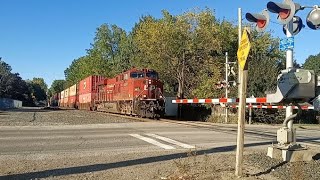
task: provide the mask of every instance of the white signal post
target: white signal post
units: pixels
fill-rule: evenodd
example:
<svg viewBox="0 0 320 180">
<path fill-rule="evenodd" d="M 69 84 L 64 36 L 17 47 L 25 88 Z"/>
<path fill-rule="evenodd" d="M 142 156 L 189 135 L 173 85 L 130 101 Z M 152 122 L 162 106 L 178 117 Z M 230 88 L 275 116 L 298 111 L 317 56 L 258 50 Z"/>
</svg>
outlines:
<svg viewBox="0 0 320 180">
<path fill-rule="evenodd" d="M 228 84 L 229 86 L 228 77 L 228 66 L 229 66 L 228 62 L 229 64 L 228 59 L 228 52 L 225 53 L 226 58 L 225 67 L 225 79 L 226 83 L 225 92 L 225 98 L 228 98 Z M 225 123 L 228 123 L 228 107 L 226 103 L 225 110 Z"/>
<path fill-rule="evenodd" d="M 294 68 L 293 67 L 293 48 L 288 48 L 286 52 L 286 69 Z M 287 38 L 292 37 L 293 37 L 293 20 L 292 20 L 288 23 L 286 33 Z M 286 106 L 286 118 L 292 115 L 293 114 L 293 110 L 292 106 L 288 106 L 287 108 Z M 293 127 L 293 121 L 289 121 L 288 125 L 286 126 L 290 129 L 294 128 Z"/>
<path fill-rule="evenodd" d="M 240 46 L 242 33 L 242 9 L 240 8 L 238 8 L 238 46 Z M 238 65 L 238 81 L 237 79 L 238 85 L 238 94 L 240 94 L 240 80 L 241 82 L 240 77 L 241 79 L 240 74 L 240 70 L 241 72 L 240 68 L 241 70 L 239 63 Z"/>
</svg>

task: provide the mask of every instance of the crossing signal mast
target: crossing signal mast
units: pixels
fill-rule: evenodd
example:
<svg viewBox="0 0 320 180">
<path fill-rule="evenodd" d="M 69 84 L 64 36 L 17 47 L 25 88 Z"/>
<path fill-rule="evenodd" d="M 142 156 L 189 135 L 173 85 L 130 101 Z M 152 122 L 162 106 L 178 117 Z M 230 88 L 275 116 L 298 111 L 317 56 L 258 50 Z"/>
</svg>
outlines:
<svg viewBox="0 0 320 180">
<path fill-rule="evenodd" d="M 293 51 L 294 41 L 293 37 L 299 33 L 302 29 L 304 27 L 302 19 L 296 15 L 297 12 L 308 8 L 312 9 L 307 16 L 306 21 L 308 27 L 313 30 L 320 30 L 320 9 L 318 5 L 310 7 L 301 5 L 293 2 L 292 0 L 285 0 L 281 3 L 271 1 L 267 3 L 267 8 L 259 13 L 246 13 L 246 19 L 250 22 L 254 23 L 257 31 L 261 32 L 265 31 L 270 21 L 270 17 L 269 13 L 273 13 L 277 15 L 278 22 L 283 25 L 283 30 L 287 38 L 286 38 L 284 42 L 293 42 L 289 45 L 285 43 L 286 57 L 286 69 L 281 71 L 281 74 L 278 76 L 277 89 L 276 93 L 272 94 L 267 94 L 267 102 L 276 103 L 295 103 L 299 102 L 303 103 L 308 102 L 308 103 L 313 102 L 315 109 L 320 111 L 320 77 L 316 76 L 313 70 L 297 69 L 293 68 Z M 292 114 L 292 105 L 286 108 L 286 119 L 284 120 L 283 127 L 277 131 L 277 138 L 278 144 L 268 148 L 268 156 L 273 157 L 273 149 L 280 149 L 282 152 L 283 161 L 290 161 L 293 151 L 299 149 L 303 149 L 303 147 L 296 143 L 296 135 L 295 130 L 293 127 L 293 121 L 299 114 Z M 237 155 L 236 172 L 237 177 L 242 175 L 242 162 L 238 162 L 238 157 Z"/>
</svg>

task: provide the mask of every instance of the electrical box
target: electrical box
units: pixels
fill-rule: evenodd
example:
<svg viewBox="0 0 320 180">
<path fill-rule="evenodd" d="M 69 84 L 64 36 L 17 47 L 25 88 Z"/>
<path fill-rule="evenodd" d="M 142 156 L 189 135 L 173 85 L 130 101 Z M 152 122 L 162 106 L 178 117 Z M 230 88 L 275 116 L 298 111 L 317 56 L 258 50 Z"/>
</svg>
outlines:
<svg viewBox="0 0 320 180">
<path fill-rule="evenodd" d="M 267 94 L 267 102 L 273 103 L 286 102 L 308 102 L 312 99 L 316 97 L 317 78 L 313 70 L 297 69 L 285 69 L 287 70 L 282 70 L 280 75 L 278 76 L 277 85 L 277 89 L 275 93 L 271 94 Z"/>
<path fill-rule="evenodd" d="M 277 142 L 278 140 L 279 144 L 284 144 L 282 145 L 293 143 L 291 142 L 295 142 L 295 131 L 297 130 L 293 129 L 289 129 L 285 127 L 278 129 L 277 132 Z"/>
<path fill-rule="evenodd" d="M 320 111 L 320 96 L 319 96 L 317 97 L 313 100 L 313 102 L 314 110 L 319 111 Z"/>
<path fill-rule="evenodd" d="M 318 76 L 317 79 L 317 84 L 316 93 L 317 97 L 313 99 L 315 100 L 312 101 L 314 108 L 314 110 L 319 111 L 320 111 L 320 76 Z"/>
</svg>

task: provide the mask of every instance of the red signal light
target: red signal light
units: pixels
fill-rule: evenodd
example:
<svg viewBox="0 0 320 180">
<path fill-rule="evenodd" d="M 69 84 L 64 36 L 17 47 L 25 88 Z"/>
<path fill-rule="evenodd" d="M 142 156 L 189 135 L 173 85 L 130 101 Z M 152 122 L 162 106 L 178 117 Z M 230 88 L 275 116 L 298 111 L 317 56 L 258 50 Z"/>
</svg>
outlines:
<svg viewBox="0 0 320 180">
<path fill-rule="evenodd" d="M 266 26 L 267 22 L 266 20 L 259 20 L 261 19 L 257 20 L 257 27 L 260 28 L 264 28 Z"/>
<path fill-rule="evenodd" d="M 279 15 L 281 19 L 285 19 L 289 17 L 290 15 L 290 10 L 286 9 L 281 9 L 281 12 L 280 10 Z"/>
</svg>

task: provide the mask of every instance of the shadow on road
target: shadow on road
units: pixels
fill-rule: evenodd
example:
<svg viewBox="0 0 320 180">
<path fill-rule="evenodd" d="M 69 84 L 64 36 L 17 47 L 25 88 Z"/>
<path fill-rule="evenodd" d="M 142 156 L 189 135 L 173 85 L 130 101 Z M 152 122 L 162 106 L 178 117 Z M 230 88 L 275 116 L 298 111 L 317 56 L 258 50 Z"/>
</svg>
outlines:
<svg viewBox="0 0 320 180">
<path fill-rule="evenodd" d="M 3 112 L 43 112 L 58 111 L 74 110 L 76 109 L 63 109 L 56 107 L 52 108 L 44 107 L 24 107 L 24 108 L 8 109 L 1 111 Z M 0 111 L 0 116 L 1 114 L 1 113 Z"/>
<path fill-rule="evenodd" d="M 10 175 L 0 176 L 0 179 L 34 179 L 51 177 L 56 176 L 60 176 L 76 174 L 84 173 L 101 171 L 118 168 L 131 166 L 136 165 L 158 162 L 171 160 L 188 157 L 189 153 L 179 153 L 159 156 L 149 157 L 137 159 L 118 162 L 112 163 L 101 164 L 97 164 L 82 166 L 71 167 L 40 171 L 36 172 L 32 172 L 17 174 Z M 214 148 L 203 150 L 195 151 L 197 155 L 211 154 L 223 152 L 227 152 L 234 151 L 237 146 L 233 145 L 231 146 L 226 146 Z M 256 146 L 267 145 L 271 143 L 270 141 L 266 142 L 261 142 L 257 143 L 245 144 L 245 147 L 252 147 Z"/>
</svg>

